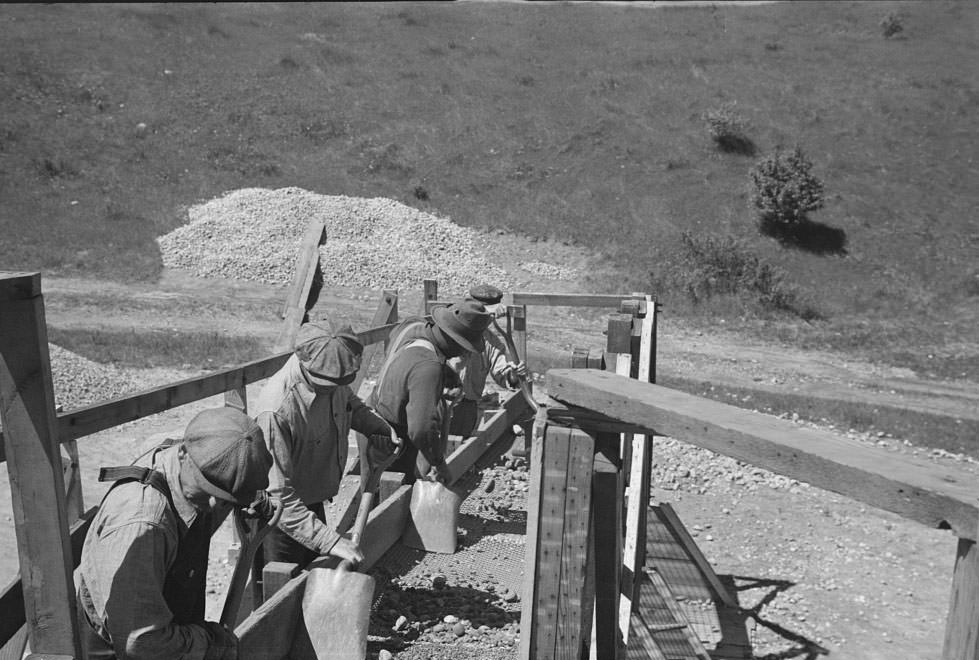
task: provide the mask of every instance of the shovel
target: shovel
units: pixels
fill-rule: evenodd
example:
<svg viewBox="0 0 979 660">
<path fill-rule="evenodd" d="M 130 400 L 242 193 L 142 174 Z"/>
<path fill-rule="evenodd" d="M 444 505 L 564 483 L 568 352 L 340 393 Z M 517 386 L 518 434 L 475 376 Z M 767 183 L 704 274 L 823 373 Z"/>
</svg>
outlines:
<svg viewBox="0 0 979 660">
<path fill-rule="evenodd" d="M 282 512 L 281 502 L 276 498 L 271 498 L 263 494 L 245 510 L 236 508 L 233 515 L 241 543 L 240 553 L 234 569 L 219 622 L 230 629 L 234 628 L 255 554 L 265 537 L 278 522 Z"/>
<path fill-rule="evenodd" d="M 452 554 L 456 550 L 457 530 L 461 496 L 440 482 L 421 479 L 413 483 L 407 524 L 401 540 L 404 545 L 429 552 Z M 452 410 L 457 400 L 447 400 L 442 423 L 443 438 L 447 438 L 451 422 Z"/>
<path fill-rule="evenodd" d="M 373 601 L 375 582 L 371 576 L 355 572 L 353 564 L 347 560 L 342 560 L 336 569 L 312 568 L 307 578 L 302 606 L 303 622 L 309 637 L 312 655 L 299 654 L 299 657 L 314 657 L 318 660 L 365 660 L 371 606 Z M 400 449 L 368 470 L 371 461 L 369 447 L 361 447 L 361 497 L 356 519 L 351 531 L 350 541 L 359 545 L 382 473 L 401 453 Z"/>
</svg>

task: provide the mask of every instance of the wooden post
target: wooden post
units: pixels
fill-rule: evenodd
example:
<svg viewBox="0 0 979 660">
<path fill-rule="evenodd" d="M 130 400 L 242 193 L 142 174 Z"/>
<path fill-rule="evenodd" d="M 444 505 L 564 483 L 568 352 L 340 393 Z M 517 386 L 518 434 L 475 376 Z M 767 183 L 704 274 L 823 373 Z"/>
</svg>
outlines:
<svg viewBox="0 0 979 660">
<path fill-rule="evenodd" d="M 306 314 L 311 289 L 319 260 L 319 246 L 326 241 L 325 224 L 322 219 L 310 221 L 301 243 L 295 270 L 283 311 L 283 326 L 275 343 L 275 351 L 288 351 L 294 348 L 296 336 Z"/>
<path fill-rule="evenodd" d="M 423 292 L 422 307 L 421 311 L 423 316 L 427 316 L 430 312 L 430 304 L 434 302 L 438 299 L 438 285 L 437 280 L 425 279 L 423 282 Z"/>
<path fill-rule="evenodd" d="M 593 527 L 592 531 L 595 583 L 593 644 L 590 657 L 602 660 L 618 660 L 624 647 L 618 623 L 622 557 L 622 536 L 623 482 L 621 469 L 614 457 L 595 454 L 592 486 L 593 490 Z M 597 434 L 597 443 L 608 448 L 619 448 L 619 437 L 615 434 Z"/>
<path fill-rule="evenodd" d="M 394 290 L 384 290 L 382 294 L 373 318 L 370 327 L 377 327 L 397 321 L 397 310 L 398 292 Z M 387 347 L 387 339 L 383 344 L 377 343 L 364 347 L 361 363 L 361 367 L 350 387 L 353 392 L 358 393 L 362 384 L 377 353 L 381 351 L 382 347 Z"/>
<path fill-rule="evenodd" d="M 957 548 L 948 615 L 946 625 L 942 660 L 979 660 L 979 550 L 975 541 L 959 538 Z"/>
<path fill-rule="evenodd" d="M 22 580 L 26 618 L 30 629 L 29 638 L 33 653 L 81 657 L 76 617 L 72 553 L 69 532 L 63 468 L 57 434 L 57 427 L 40 273 L 0 274 L 0 418 L 2 422 Z"/>
<path fill-rule="evenodd" d="M 579 658 L 585 645 L 583 620 L 591 606 L 585 597 L 590 539 L 589 525 L 592 493 L 590 485 L 594 447 L 594 437 L 577 429 L 562 428 L 543 424 L 543 433 L 536 425 L 531 456 L 531 488 L 528 501 L 528 538 L 522 614 L 520 658 L 524 660 L 548 660 L 556 658 Z"/>
</svg>

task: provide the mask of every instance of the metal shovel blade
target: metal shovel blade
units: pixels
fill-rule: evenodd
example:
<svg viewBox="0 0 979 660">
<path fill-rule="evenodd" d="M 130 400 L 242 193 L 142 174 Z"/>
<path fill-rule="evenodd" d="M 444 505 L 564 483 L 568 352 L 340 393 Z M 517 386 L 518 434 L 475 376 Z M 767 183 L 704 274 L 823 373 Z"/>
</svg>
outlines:
<svg viewBox="0 0 979 660">
<path fill-rule="evenodd" d="M 413 484 L 409 513 L 409 519 L 402 537 L 402 543 L 407 546 L 431 552 L 450 554 L 456 552 L 457 528 L 461 499 L 459 494 L 437 482 L 419 480 Z"/>
<path fill-rule="evenodd" d="M 315 568 L 309 572 L 303 598 L 302 621 L 308 635 L 298 634 L 289 657 L 322 660 L 362 660 L 366 659 L 369 622 L 375 582 L 371 576 L 347 570 Z"/>
</svg>

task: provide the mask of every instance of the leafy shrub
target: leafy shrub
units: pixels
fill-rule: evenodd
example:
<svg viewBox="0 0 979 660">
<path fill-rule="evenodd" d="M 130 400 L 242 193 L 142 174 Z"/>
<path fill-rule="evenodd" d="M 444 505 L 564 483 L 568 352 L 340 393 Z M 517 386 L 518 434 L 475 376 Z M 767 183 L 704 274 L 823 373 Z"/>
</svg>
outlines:
<svg viewBox="0 0 979 660">
<path fill-rule="evenodd" d="M 750 173 L 753 186 L 750 196 L 750 202 L 758 210 L 762 224 L 792 225 L 806 220 L 807 213 L 823 207 L 823 183 L 811 173 L 812 164 L 798 146 L 790 153 L 784 155 L 779 148 L 774 154 L 758 162 Z"/>
<path fill-rule="evenodd" d="M 885 39 L 895 35 L 903 31 L 903 17 L 899 14 L 890 13 L 883 18 L 880 22 L 882 33 Z"/>
<path fill-rule="evenodd" d="M 707 110 L 701 118 L 706 122 L 709 134 L 714 142 L 722 151 L 752 155 L 755 150 L 754 144 L 747 136 L 747 123 L 735 110 L 733 104 L 725 104 L 718 108 Z"/>
<path fill-rule="evenodd" d="M 748 295 L 765 309 L 787 312 L 807 320 L 819 318 L 820 314 L 809 304 L 804 301 L 796 286 L 789 282 L 786 274 L 782 269 L 759 258 L 741 241 L 734 237 L 710 235 L 696 236 L 689 232 L 684 232 L 680 239 L 682 263 L 674 265 L 675 281 L 689 298 L 697 304 L 717 295 Z"/>
</svg>

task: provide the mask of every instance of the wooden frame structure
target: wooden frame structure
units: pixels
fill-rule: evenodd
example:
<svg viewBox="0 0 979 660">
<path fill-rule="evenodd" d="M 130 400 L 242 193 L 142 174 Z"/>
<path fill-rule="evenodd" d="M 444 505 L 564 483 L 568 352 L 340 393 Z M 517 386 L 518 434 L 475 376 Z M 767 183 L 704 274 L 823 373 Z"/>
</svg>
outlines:
<svg viewBox="0 0 979 660">
<path fill-rule="evenodd" d="M 924 461 L 881 454 L 854 442 L 655 385 L 656 304 L 648 296 L 512 293 L 506 301 L 519 308 L 513 330 L 518 345 L 526 356 L 526 304 L 610 307 L 607 350 L 575 351 L 572 368 L 548 371 L 549 402 L 537 414 L 531 459 L 527 555 L 520 658 L 527 659 L 566 657 L 621 658 L 631 633 L 629 613 L 635 611 L 643 558 L 653 436 L 666 435 L 847 496 L 934 527 L 952 529 L 958 541 L 943 660 L 979 660 L 979 529 L 978 486 Z M 28 628 L 32 650 L 40 657 L 60 659 L 80 658 L 75 618 L 72 575 L 92 510 L 73 523 L 72 509 L 82 510 L 79 500 L 69 505 L 60 446 L 107 428 L 224 392 L 227 404 L 246 410 L 245 385 L 264 379 L 280 368 L 290 354 L 284 349 L 268 358 L 68 412 L 55 413 L 40 278 L 37 273 L 0 274 L 0 409 L 3 425 L 3 455 L 10 473 L 23 578 L 0 592 L 0 647 Z M 291 646 L 307 573 L 272 566 L 265 582 L 271 597 L 238 626 L 245 658 L 284 658 Z M 529 409 L 518 394 L 507 398 L 448 459 L 454 482 Z M 398 538 L 406 520 L 411 487 L 394 484 L 368 521 L 365 567 L 371 567 Z M 384 291 L 370 329 L 358 334 L 365 345 L 365 374 L 371 356 L 380 351 L 398 317 L 398 292 Z M 301 258 L 286 315 L 296 322 L 308 294 L 314 260 Z M 438 302 L 436 283 L 425 282 L 425 311 Z M 322 234 L 310 229 L 304 250 L 317 249 Z"/>
</svg>

